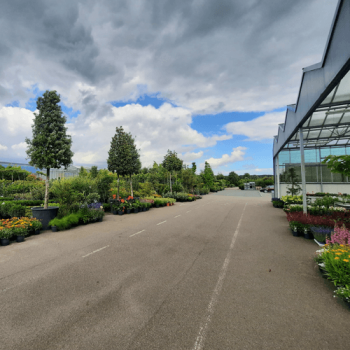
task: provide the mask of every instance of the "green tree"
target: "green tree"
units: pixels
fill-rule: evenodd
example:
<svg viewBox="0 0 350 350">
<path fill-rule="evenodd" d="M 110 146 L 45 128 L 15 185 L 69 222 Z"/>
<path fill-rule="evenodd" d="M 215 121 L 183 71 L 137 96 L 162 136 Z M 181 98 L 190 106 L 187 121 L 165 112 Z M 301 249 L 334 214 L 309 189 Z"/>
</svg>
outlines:
<svg viewBox="0 0 350 350">
<path fill-rule="evenodd" d="M 46 184 L 44 208 L 48 209 L 49 182 L 50 176 L 50 168 L 59 168 L 63 167 L 67 168 L 72 162 L 73 153 L 71 150 L 72 141 L 70 135 L 67 135 L 67 127 L 65 127 L 66 119 L 62 113 L 61 107 L 58 105 L 60 98 L 56 91 L 46 91 L 42 97 L 38 97 L 37 102 L 37 106 L 38 114 L 34 113 L 34 123 L 32 126 L 32 140 L 26 137 L 25 141 L 28 147 L 26 152 L 30 160 L 29 164 L 40 169 L 46 169 Z"/>
<path fill-rule="evenodd" d="M 195 162 L 192 162 L 192 171 L 195 175 L 197 169 L 196 164 Z"/>
<path fill-rule="evenodd" d="M 322 162 L 322 163 L 327 165 L 331 172 L 335 173 L 339 173 L 345 176 L 350 176 L 350 155 L 344 155 L 338 156 L 330 155 L 325 158 Z"/>
<path fill-rule="evenodd" d="M 177 157 L 177 154 L 174 150 L 173 152 L 169 150 L 168 150 L 167 154 L 164 157 L 164 159 L 162 163 L 163 167 L 170 173 L 170 191 L 172 194 L 172 186 L 171 175 L 173 171 L 179 171 L 182 169 L 183 161 L 181 160 Z"/>
<path fill-rule="evenodd" d="M 132 176 L 132 175 L 136 174 L 140 172 L 141 168 L 140 156 L 135 144 L 135 141 L 131 134 L 132 133 L 126 133 L 125 135 L 128 145 L 128 154 L 129 152 L 127 164 L 125 169 L 129 176 L 131 197 L 132 195 L 133 197 Z"/>
<path fill-rule="evenodd" d="M 204 183 L 206 187 L 210 188 L 209 189 L 213 187 L 214 183 L 214 178 L 215 180 L 214 174 L 209 163 L 206 160 L 205 162 L 205 166 L 204 170 L 201 175 Z"/>
<path fill-rule="evenodd" d="M 286 181 L 290 186 L 291 187 L 287 187 L 287 194 L 289 194 L 293 196 L 298 194 L 301 190 L 301 188 L 298 183 L 299 183 L 299 180 L 294 167 L 291 168 L 290 167 L 286 173 Z"/>
<path fill-rule="evenodd" d="M 96 178 L 98 175 L 98 167 L 96 166 L 92 166 L 90 172 L 90 177 L 92 178 Z"/>
<path fill-rule="evenodd" d="M 233 171 L 231 172 L 230 172 L 227 179 L 230 184 L 236 186 L 238 186 L 238 184 L 240 180 L 239 175 L 237 174 Z"/>
<path fill-rule="evenodd" d="M 82 166 L 81 166 L 79 170 L 79 177 L 86 177 L 88 174 L 87 170 Z"/>
</svg>

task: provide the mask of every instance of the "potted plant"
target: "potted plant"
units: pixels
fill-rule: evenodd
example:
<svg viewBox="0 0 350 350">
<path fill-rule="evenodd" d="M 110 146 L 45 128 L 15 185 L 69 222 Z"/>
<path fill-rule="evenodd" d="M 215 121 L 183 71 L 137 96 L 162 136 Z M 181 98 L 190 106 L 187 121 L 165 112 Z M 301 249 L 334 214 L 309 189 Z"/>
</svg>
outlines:
<svg viewBox="0 0 350 350">
<path fill-rule="evenodd" d="M 23 224 L 17 224 L 19 225 L 15 225 L 15 227 L 13 229 L 13 234 L 16 235 L 16 241 L 19 242 L 23 242 L 25 240 L 25 236 L 26 236 L 28 232 L 26 226 Z"/>
<path fill-rule="evenodd" d="M 31 222 L 32 227 L 34 231 L 35 236 L 36 235 L 40 234 L 40 230 L 42 229 L 42 224 L 40 220 L 34 218 Z"/>
<path fill-rule="evenodd" d="M 71 150 L 72 141 L 70 135 L 67 135 L 67 127 L 65 127 L 66 119 L 62 112 L 60 105 L 59 107 L 60 97 L 56 91 L 46 91 L 43 96 L 37 99 L 37 106 L 38 114 L 34 113 L 34 124 L 32 127 L 33 138 L 25 140 L 28 146 L 27 154 L 30 159 L 29 164 L 40 169 L 46 169 L 46 181 L 44 207 L 38 207 L 32 208 L 33 217 L 42 221 L 43 229 L 47 229 L 51 220 L 57 216 L 58 212 L 58 207 L 48 207 L 50 170 L 51 168 L 58 169 L 62 167 L 67 168 L 72 162 L 73 153 Z"/>
<path fill-rule="evenodd" d="M 10 239 L 13 234 L 11 227 L 7 226 L 0 226 L 0 245 L 2 246 L 6 246 L 10 244 Z"/>
</svg>

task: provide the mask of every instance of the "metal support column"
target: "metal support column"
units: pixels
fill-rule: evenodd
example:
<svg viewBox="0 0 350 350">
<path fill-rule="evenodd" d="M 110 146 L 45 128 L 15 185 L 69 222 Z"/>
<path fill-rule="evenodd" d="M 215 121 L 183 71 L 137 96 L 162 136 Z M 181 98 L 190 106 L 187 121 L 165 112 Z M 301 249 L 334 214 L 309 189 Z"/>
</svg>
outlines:
<svg viewBox="0 0 350 350">
<path fill-rule="evenodd" d="M 321 192 L 323 192 L 323 186 L 322 171 L 322 167 L 321 152 L 321 148 L 319 148 L 319 152 L 320 166 L 320 180 Z"/>
<path fill-rule="evenodd" d="M 302 185 L 303 205 L 303 213 L 306 214 L 307 212 L 306 190 L 306 186 L 305 169 L 305 160 L 304 153 L 303 134 L 303 130 L 301 127 L 299 131 L 300 138 L 300 142 L 301 162 L 301 169 Z"/>
<path fill-rule="evenodd" d="M 275 173 L 276 177 L 275 188 L 275 196 L 276 198 L 280 198 L 281 197 L 280 182 L 279 164 L 279 155 L 278 153 L 275 159 Z"/>
</svg>

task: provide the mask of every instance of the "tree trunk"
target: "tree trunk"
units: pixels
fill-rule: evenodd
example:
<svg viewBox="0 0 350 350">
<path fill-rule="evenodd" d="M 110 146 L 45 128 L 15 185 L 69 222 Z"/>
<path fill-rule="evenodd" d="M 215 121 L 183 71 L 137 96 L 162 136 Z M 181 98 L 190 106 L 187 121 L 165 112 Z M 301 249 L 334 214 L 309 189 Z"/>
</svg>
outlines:
<svg viewBox="0 0 350 350">
<path fill-rule="evenodd" d="M 48 200 L 49 192 L 48 194 L 49 186 L 49 180 L 50 172 L 50 168 L 47 168 L 46 171 L 45 192 L 44 209 L 47 209 L 48 207 Z"/>
<path fill-rule="evenodd" d="M 130 174 L 130 187 L 131 197 L 133 197 L 133 192 L 132 181 L 132 177 Z"/>
<path fill-rule="evenodd" d="M 118 183 L 117 188 L 117 200 L 119 200 L 119 175 L 118 173 L 117 185 Z"/>
<path fill-rule="evenodd" d="M 171 171 L 170 173 L 170 193 L 172 193 L 172 188 L 171 175 Z"/>
</svg>

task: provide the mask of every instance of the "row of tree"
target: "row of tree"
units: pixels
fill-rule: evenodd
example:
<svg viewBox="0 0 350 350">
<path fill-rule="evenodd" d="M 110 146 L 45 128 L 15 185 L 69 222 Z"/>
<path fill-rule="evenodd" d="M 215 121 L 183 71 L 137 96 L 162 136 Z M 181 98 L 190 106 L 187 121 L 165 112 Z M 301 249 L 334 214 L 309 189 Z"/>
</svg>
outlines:
<svg viewBox="0 0 350 350">
<path fill-rule="evenodd" d="M 116 128 L 116 132 L 112 139 L 107 161 L 109 171 L 117 175 L 118 190 L 117 194 L 119 198 L 120 178 L 128 178 L 131 194 L 133 196 L 133 177 L 146 177 L 147 182 L 153 183 L 155 188 L 159 184 L 159 191 L 166 174 L 166 184 L 169 176 L 169 190 L 173 192 L 173 186 L 177 186 L 176 191 L 181 186 L 187 190 L 202 187 L 209 189 L 225 185 L 238 185 L 242 179 L 233 171 L 227 176 L 220 174 L 215 176 L 208 162 L 205 162 L 205 166 L 200 175 L 196 175 L 197 165 L 192 162 L 192 169 L 185 166 L 175 151 L 168 151 L 160 165 L 156 164 L 150 169 L 145 168 L 141 169 L 140 154 L 135 144 L 135 140 L 131 134 L 126 132 L 122 126 Z M 48 190 L 50 175 L 50 168 L 68 167 L 72 162 L 73 152 L 71 151 L 72 141 L 71 136 L 67 134 L 66 119 L 59 104 L 60 98 L 56 91 L 47 91 L 37 99 L 37 107 L 38 113 L 34 113 L 34 123 L 32 127 L 32 139 L 26 138 L 28 159 L 30 159 L 29 164 L 37 168 L 46 170 L 45 208 L 47 208 L 48 198 Z M 97 177 L 99 172 L 96 166 L 91 169 L 90 176 Z M 81 168 L 81 176 L 85 170 Z M 175 182 L 171 177 L 175 175 Z"/>
</svg>

